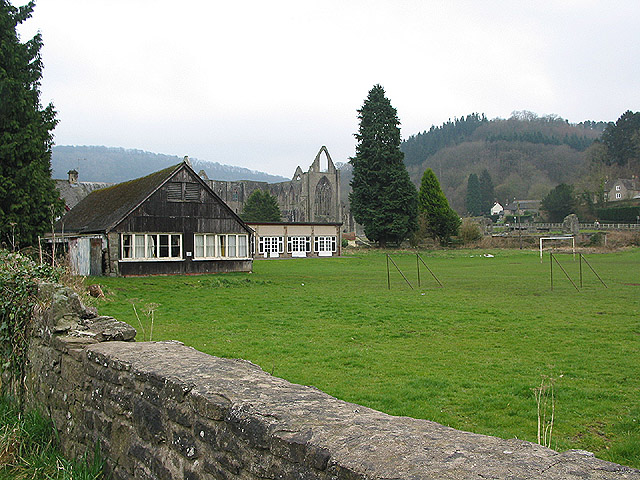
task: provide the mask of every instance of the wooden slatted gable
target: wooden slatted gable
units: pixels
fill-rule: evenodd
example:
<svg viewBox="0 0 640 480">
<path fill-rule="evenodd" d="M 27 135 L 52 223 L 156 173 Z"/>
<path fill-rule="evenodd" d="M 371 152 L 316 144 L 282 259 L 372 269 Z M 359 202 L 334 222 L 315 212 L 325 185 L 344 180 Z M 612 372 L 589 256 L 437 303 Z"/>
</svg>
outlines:
<svg viewBox="0 0 640 480">
<path fill-rule="evenodd" d="M 182 183 L 173 181 L 174 182 L 170 182 L 165 186 L 167 194 L 167 202 L 178 202 L 182 201 Z"/>
<path fill-rule="evenodd" d="M 201 186 L 197 183 L 190 183 L 184 183 L 184 198 L 183 196 L 185 202 L 201 202 Z"/>
</svg>

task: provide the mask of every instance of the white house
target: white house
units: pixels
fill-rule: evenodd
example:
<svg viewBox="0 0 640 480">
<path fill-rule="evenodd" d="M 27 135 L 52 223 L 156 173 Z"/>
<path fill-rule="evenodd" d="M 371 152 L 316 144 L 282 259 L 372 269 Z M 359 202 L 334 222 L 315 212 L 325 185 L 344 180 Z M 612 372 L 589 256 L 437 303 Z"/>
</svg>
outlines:
<svg viewBox="0 0 640 480">
<path fill-rule="evenodd" d="M 504 213 L 504 209 L 502 205 L 499 203 L 497 202 L 496 201 L 490 211 L 491 213 L 491 215 L 500 215 Z"/>
</svg>

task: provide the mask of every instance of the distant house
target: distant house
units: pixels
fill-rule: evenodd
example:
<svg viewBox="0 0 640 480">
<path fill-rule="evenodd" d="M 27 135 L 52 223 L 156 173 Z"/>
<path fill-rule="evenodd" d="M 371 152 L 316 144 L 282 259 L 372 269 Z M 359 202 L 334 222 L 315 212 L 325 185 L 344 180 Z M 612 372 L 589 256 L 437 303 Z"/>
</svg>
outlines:
<svg viewBox="0 0 640 480">
<path fill-rule="evenodd" d="M 56 242 L 64 242 L 68 247 L 71 264 L 76 273 L 83 275 L 109 275 L 114 276 L 206 273 L 240 271 L 252 271 L 251 239 L 253 232 L 211 189 L 192 169 L 187 161 L 141 178 L 93 191 L 62 217 L 56 224 Z"/>
<path fill-rule="evenodd" d="M 504 215 L 524 215 L 526 211 L 534 216 L 539 215 L 541 201 L 539 200 L 515 200 L 511 203 L 507 204 L 504 208 Z"/>
<path fill-rule="evenodd" d="M 496 201 L 490 211 L 491 215 L 500 215 L 504 213 L 504 209 L 502 205 L 499 203 L 497 202 Z"/>
<path fill-rule="evenodd" d="M 322 257 L 339 256 L 341 252 L 341 223 L 285 223 L 281 222 L 259 223 L 249 222 L 248 225 L 255 231 L 254 243 L 256 247 L 256 254 L 265 258 L 284 257 Z"/>
<path fill-rule="evenodd" d="M 607 193 L 607 201 L 617 201 L 640 198 L 640 180 L 635 176 L 630 179 L 617 179 L 611 186 Z"/>
<path fill-rule="evenodd" d="M 107 187 L 113 185 L 112 183 L 100 182 L 79 182 L 79 174 L 77 170 L 73 169 L 68 172 L 68 179 L 54 179 L 55 185 L 59 192 L 61 200 L 64 200 L 66 211 L 68 211 L 83 199 L 90 193 L 95 190 Z"/>
</svg>

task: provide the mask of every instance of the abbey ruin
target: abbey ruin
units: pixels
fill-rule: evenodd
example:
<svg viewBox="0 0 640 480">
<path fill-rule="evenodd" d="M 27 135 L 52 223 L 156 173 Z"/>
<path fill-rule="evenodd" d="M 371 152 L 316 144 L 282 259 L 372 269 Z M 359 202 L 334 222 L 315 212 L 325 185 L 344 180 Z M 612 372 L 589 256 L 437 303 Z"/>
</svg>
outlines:
<svg viewBox="0 0 640 480">
<path fill-rule="evenodd" d="M 253 191 L 258 190 L 267 191 L 276 197 L 282 214 L 282 220 L 286 222 L 345 223 L 345 208 L 342 204 L 340 196 L 340 172 L 335 166 L 326 147 L 322 146 L 306 173 L 298 166 L 291 180 L 277 183 L 241 180 L 237 181 L 230 181 L 210 180 L 204 171 L 200 171 L 199 175 L 206 180 L 217 195 L 236 213 L 241 213 L 244 204 Z"/>
</svg>

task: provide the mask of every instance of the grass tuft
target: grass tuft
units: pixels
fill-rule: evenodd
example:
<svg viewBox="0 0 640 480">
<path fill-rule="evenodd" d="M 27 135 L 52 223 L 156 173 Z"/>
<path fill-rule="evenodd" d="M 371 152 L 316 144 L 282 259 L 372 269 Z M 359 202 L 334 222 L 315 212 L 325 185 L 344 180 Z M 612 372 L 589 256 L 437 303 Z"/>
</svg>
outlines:
<svg viewBox="0 0 640 480">
<path fill-rule="evenodd" d="M 104 478 L 102 471 L 104 464 L 98 447 L 91 458 L 86 455 L 76 461 L 70 461 L 61 456 L 57 449 L 57 440 L 52 422 L 34 410 L 21 413 L 17 404 L 7 397 L 1 396 L 0 401 L 0 480 L 8 479 L 21 480 L 31 479 L 36 480 L 99 480 Z"/>
</svg>

